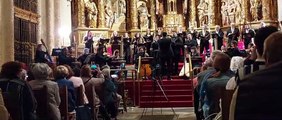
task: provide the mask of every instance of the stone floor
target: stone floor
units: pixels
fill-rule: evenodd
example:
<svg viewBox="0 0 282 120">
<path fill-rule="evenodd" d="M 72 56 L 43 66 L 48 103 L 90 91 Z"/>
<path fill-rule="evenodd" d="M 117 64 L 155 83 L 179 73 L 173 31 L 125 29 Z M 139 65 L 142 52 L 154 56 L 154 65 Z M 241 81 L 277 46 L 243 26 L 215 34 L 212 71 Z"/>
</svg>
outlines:
<svg viewBox="0 0 282 120">
<path fill-rule="evenodd" d="M 120 113 L 118 117 L 118 120 L 139 120 L 141 118 L 144 108 L 133 107 L 129 107 L 131 108 L 128 108 L 128 112 Z M 195 116 L 194 112 L 193 107 L 184 107 L 182 108 L 174 108 L 175 113 L 177 116 L 174 120 L 195 120 Z M 173 115 L 173 112 L 171 108 L 157 108 L 151 109 L 153 108 L 147 108 L 145 114 L 143 115 Z"/>
</svg>

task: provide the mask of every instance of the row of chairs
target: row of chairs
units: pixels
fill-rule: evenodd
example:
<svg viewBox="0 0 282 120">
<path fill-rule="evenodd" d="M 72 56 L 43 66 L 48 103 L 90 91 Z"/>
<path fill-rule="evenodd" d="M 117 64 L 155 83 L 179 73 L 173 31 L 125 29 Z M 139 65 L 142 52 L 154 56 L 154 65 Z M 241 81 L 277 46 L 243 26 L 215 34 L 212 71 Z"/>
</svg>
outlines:
<svg viewBox="0 0 282 120">
<path fill-rule="evenodd" d="M 49 102 L 47 98 L 48 94 L 48 89 L 45 85 L 43 88 L 35 90 L 33 90 L 33 92 L 38 104 L 36 112 L 38 118 L 43 119 L 49 119 L 47 114 L 45 113 L 48 113 L 48 104 Z M 76 116 L 75 112 L 68 112 L 68 94 L 67 87 L 65 86 L 61 87 L 60 87 L 59 91 L 61 102 L 59 107 L 61 115 L 62 120 L 72 120 L 76 118 Z M 89 104 L 91 108 L 91 116 L 93 116 L 92 120 L 97 120 L 98 118 L 98 111 L 99 106 L 96 106 L 95 103 L 95 94 L 94 96 L 95 88 L 93 87 L 86 89 L 86 95 L 89 101 Z M 74 90 L 76 90 L 77 99 L 76 104 L 78 106 L 83 106 L 84 104 L 83 92 L 83 88 L 82 85 Z"/>
</svg>

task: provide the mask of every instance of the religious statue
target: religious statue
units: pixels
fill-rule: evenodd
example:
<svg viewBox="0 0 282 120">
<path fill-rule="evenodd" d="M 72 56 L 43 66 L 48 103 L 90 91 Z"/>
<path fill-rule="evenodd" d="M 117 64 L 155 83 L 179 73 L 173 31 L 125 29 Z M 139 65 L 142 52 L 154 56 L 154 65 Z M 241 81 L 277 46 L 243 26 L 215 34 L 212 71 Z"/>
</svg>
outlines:
<svg viewBox="0 0 282 120">
<path fill-rule="evenodd" d="M 235 23 L 242 23 L 244 20 L 243 15 L 244 13 L 242 11 L 242 7 L 241 0 L 234 0 L 236 8 L 234 9 L 236 10 L 235 15 Z"/>
<path fill-rule="evenodd" d="M 148 10 L 145 3 L 142 3 L 138 8 L 139 20 L 140 28 L 142 29 L 143 28 L 147 29 L 149 26 L 149 18 L 147 17 L 150 17 L 150 13 L 149 15 Z"/>
<path fill-rule="evenodd" d="M 112 10 L 112 5 L 110 0 L 107 0 L 107 2 L 105 6 L 105 13 L 106 17 L 105 15 L 106 21 L 106 26 L 110 28 L 112 27 L 114 20 L 114 14 Z"/>
<path fill-rule="evenodd" d="M 250 0 L 250 10 L 253 20 L 255 20 L 255 21 L 259 20 L 259 14 L 261 13 L 262 9 L 262 4 L 261 0 Z"/>
<path fill-rule="evenodd" d="M 228 5 L 226 1 L 222 1 L 221 11 L 222 19 L 222 24 L 225 25 L 229 25 L 230 21 L 228 15 Z"/>
<path fill-rule="evenodd" d="M 119 10 L 120 16 L 125 16 L 126 12 L 126 4 L 125 0 L 120 0 L 119 3 Z"/>
<path fill-rule="evenodd" d="M 207 24 L 208 22 L 208 13 L 207 15 L 208 11 L 208 7 L 209 5 L 207 1 L 205 0 L 200 0 L 200 2 L 198 6 L 197 7 L 199 20 L 200 24 Z"/>
<path fill-rule="evenodd" d="M 87 22 L 85 23 L 89 26 L 87 27 L 96 28 L 97 26 L 97 14 L 98 12 L 95 2 L 91 0 L 90 0 L 86 2 L 85 5 L 87 16 L 86 15 L 87 20 L 86 18 Z"/>
</svg>

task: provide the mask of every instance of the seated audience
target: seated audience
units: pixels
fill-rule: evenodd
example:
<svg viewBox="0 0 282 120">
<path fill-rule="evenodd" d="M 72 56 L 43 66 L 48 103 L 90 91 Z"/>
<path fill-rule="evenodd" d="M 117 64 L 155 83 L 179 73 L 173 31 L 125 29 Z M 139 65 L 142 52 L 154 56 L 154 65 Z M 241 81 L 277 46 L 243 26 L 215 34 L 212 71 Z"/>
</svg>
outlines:
<svg viewBox="0 0 282 120">
<path fill-rule="evenodd" d="M 238 56 L 242 56 L 243 55 L 241 51 L 240 53 L 240 50 L 239 50 L 237 41 L 232 41 L 231 44 L 231 48 L 228 48 L 227 50 L 227 54 L 231 57 Z"/>
<path fill-rule="evenodd" d="M 213 118 L 212 114 L 220 112 L 219 101 L 221 93 L 222 88 L 226 88 L 225 87 L 228 81 L 231 77 L 229 72 L 230 68 L 230 58 L 227 54 L 221 53 L 217 55 L 216 56 L 214 60 L 213 65 L 213 66 L 215 69 L 215 71 L 206 75 L 204 79 L 201 84 L 199 101 L 203 103 L 202 105 L 203 113 L 204 117 L 206 118 L 209 116 L 211 116 L 210 118 Z"/>
<path fill-rule="evenodd" d="M 83 83 L 83 79 L 82 81 L 81 77 L 78 77 L 74 76 L 74 73 L 71 67 L 67 65 L 63 65 L 66 67 L 67 67 L 69 73 L 67 77 L 65 78 L 67 79 L 71 81 L 72 81 L 72 82 L 74 86 L 74 88 L 77 88 L 81 86 L 82 84 L 82 88 L 83 94 L 84 104 L 88 104 L 88 100 L 86 95 L 85 92 L 85 88 Z M 79 99 L 78 97 L 77 100 Z"/>
<path fill-rule="evenodd" d="M 117 93 L 117 86 L 116 86 L 111 78 L 110 72 L 110 68 L 108 65 L 107 67 L 104 67 L 103 71 L 102 69 L 102 74 L 103 72 L 105 78 L 105 82 L 103 84 L 101 93 L 100 98 L 103 104 L 104 104 L 107 111 L 111 116 L 111 118 L 116 118 L 118 114 L 118 108 L 121 98 L 122 97 L 118 94 Z"/>
<path fill-rule="evenodd" d="M 57 83 L 59 87 L 67 86 L 68 94 L 68 112 L 73 112 L 75 110 L 76 104 L 75 92 L 73 82 L 67 79 L 67 77 L 69 74 L 67 67 L 63 66 L 64 65 L 61 65 L 57 66 L 54 70 L 54 76 L 55 80 Z"/>
<path fill-rule="evenodd" d="M 48 106 L 49 104 L 48 110 L 49 112 L 45 114 L 48 114 L 49 119 L 56 120 L 61 120 L 61 117 L 59 107 L 61 100 L 60 102 L 59 88 L 57 83 L 50 80 L 49 76 L 52 74 L 52 70 L 47 64 L 43 63 L 36 63 L 32 65 L 31 71 L 34 76 L 35 79 L 29 82 L 30 85 L 33 90 L 43 88 L 43 86 L 46 86 L 47 88 L 48 94 L 47 99 L 48 97 Z M 42 119 L 44 118 L 39 118 Z"/>
<path fill-rule="evenodd" d="M 20 79 L 19 76 L 23 68 L 22 64 L 20 62 L 10 61 L 11 62 L 4 63 L 2 66 L 0 76 L 0 87 L 2 90 L 4 101 L 7 109 L 10 114 L 11 119 L 18 120 L 35 120 L 35 113 L 36 107 L 37 105 L 36 100 L 29 85 L 26 81 Z"/>
<path fill-rule="evenodd" d="M 82 55 L 77 58 L 78 63 L 79 62 L 83 65 L 87 64 L 91 64 L 91 62 L 93 58 L 92 54 L 89 54 L 89 50 L 90 49 L 86 48 L 85 47 L 84 52 Z"/>
<path fill-rule="evenodd" d="M 264 48 L 263 55 L 265 62 L 266 68 L 253 73 L 243 79 L 238 88 L 233 95 L 233 99 L 231 105 L 230 118 L 231 120 L 236 119 L 236 120 L 243 119 L 260 119 L 264 120 L 268 119 L 277 120 L 282 120 L 282 103 L 281 105 L 282 97 L 281 93 L 282 89 L 281 85 L 282 85 L 281 77 L 282 79 L 282 55 L 281 57 L 282 51 L 282 41 L 281 43 L 282 36 L 282 32 L 276 32 L 267 37 L 264 43 Z"/>
<path fill-rule="evenodd" d="M 71 66 L 72 66 L 72 64 L 75 60 L 73 56 L 72 57 L 68 49 L 69 48 L 63 48 L 61 52 L 58 57 L 58 64 L 61 65 L 66 65 L 64 64 Z"/>
<path fill-rule="evenodd" d="M 232 70 L 236 75 L 240 74 L 242 74 L 238 72 L 239 69 L 244 67 L 244 59 L 243 57 L 235 56 L 237 57 L 232 57 L 230 65 L 231 72 Z M 234 90 L 236 88 L 237 84 L 235 79 L 237 78 L 235 76 L 229 79 L 227 84 L 226 87 L 227 90 Z"/>
</svg>

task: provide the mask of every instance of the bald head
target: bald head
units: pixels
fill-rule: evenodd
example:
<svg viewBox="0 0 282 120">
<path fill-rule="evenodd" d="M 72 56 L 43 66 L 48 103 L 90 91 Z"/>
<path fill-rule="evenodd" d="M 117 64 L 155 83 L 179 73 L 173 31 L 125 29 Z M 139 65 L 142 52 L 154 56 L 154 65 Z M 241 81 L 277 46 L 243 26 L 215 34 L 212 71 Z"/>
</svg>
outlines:
<svg viewBox="0 0 282 120">
<path fill-rule="evenodd" d="M 282 61 L 282 33 L 281 31 L 277 31 L 279 32 L 276 32 L 272 34 L 268 37 L 267 37 L 265 42 L 264 43 L 264 47 L 265 45 L 263 55 L 266 61 L 266 64 L 267 66 L 273 64 L 277 62 Z"/>
</svg>

